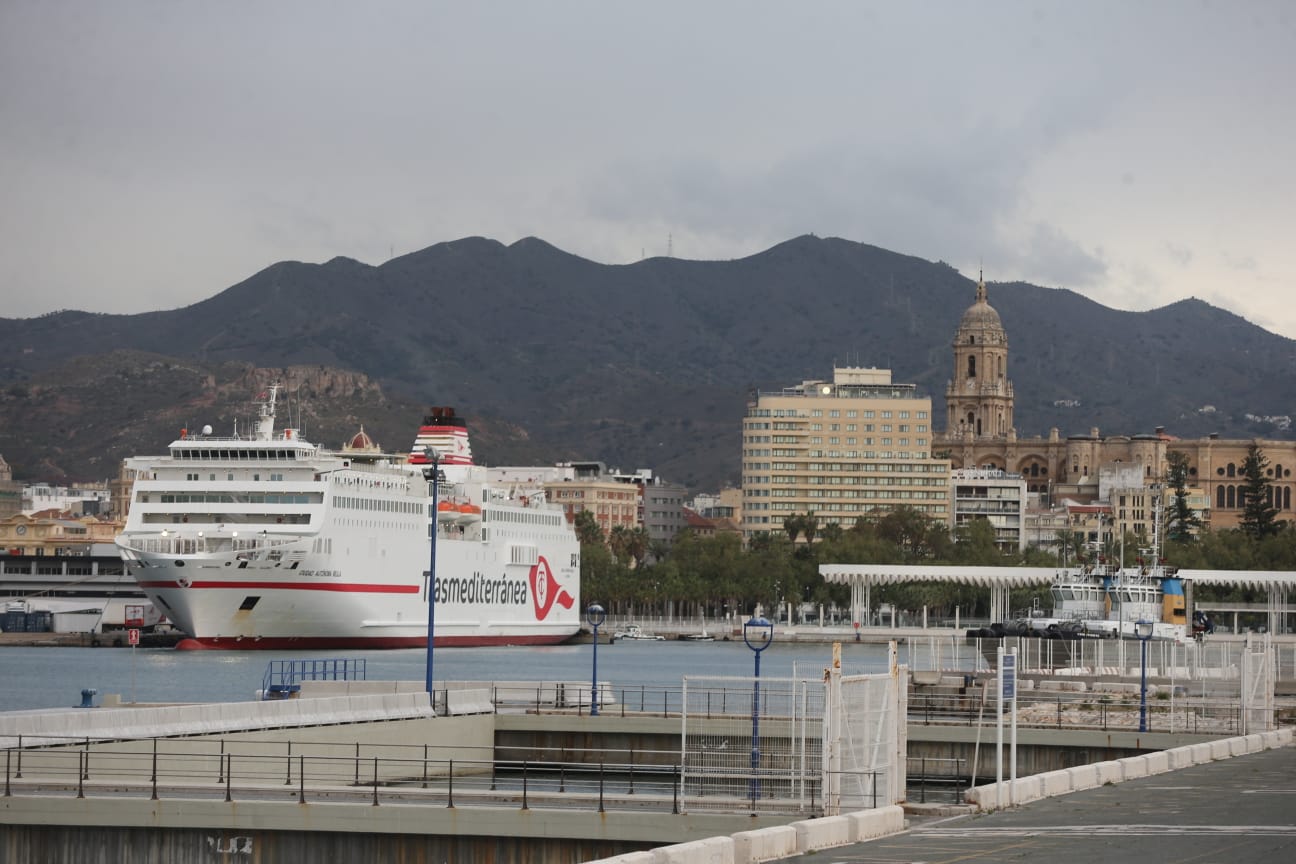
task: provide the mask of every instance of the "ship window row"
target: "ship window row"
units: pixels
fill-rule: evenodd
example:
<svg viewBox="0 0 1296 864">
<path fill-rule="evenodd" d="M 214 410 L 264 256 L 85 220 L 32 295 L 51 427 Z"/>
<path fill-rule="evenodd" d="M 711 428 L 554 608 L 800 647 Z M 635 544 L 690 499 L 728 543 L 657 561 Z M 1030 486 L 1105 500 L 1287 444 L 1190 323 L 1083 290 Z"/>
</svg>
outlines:
<svg viewBox="0 0 1296 864">
<path fill-rule="evenodd" d="M 553 527 L 561 524 L 565 517 L 558 513 L 533 511 L 519 512 L 504 510 L 492 510 L 482 514 L 483 518 L 493 522 L 511 522 L 521 524 L 540 525 Z"/>
<path fill-rule="evenodd" d="M 424 505 L 422 499 L 408 500 L 375 499 L 356 496 L 335 496 L 334 501 L 337 507 L 345 509 L 378 512 L 418 514 L 424 514 Z M 430 506 L 427 510 L 427 515 L 431 517 Z"/>
<path fill-rule="evenodd" d="M 182 493 L 163 493 L 158 496 L 161 503 L 217 503 L 240 504 L 303 504 L 318 503 L 323 499 L 317 494 L 268 494 L 264 493 L 240 495 L 221 493 L 190 494 Z M 141 493 L 138 500 L 142 503 L 148 503 L 151 497 L 150 493 Z"/>
<path fill-rule="evenodd" d="M 301 451 L 289 449 L 202 449 L 178 448 L 172 451 L 173 458 L 185 460 L 228 460 L 251 461 L 278 460 L 296 460 Z"/>
</svg>

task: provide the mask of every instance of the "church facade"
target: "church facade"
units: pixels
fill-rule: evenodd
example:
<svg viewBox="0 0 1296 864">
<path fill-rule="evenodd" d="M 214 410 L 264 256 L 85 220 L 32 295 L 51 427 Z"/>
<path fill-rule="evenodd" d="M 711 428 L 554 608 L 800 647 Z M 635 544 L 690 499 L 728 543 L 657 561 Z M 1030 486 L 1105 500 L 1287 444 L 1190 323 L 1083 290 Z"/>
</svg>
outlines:
<svg viewBox="0 0 1296 864">
<path fill-rule="evenodd" d="M 989 304 L 984 279 L 979 279 L 975 301 L 962 316 L 953 341 L 954 376 L 946 387 L 947 427 L 933 438 L 933 454 L 948 455 L 953 469 L 998 469 L 1024 476 L 1028 489 L 1049 504 L 1064 497 L 1080 499 L 1097 497 L 1100 471 L 1117 465 L 1127 477 L 1135 467 L 1147 486 L 1165 479 L 1168 451 L 1180 451 L 1188 456 L 1190 484 L 1200 490 L 1210 509 L 1206 514 L 1213 530 L 1238 526 L 1244 506 L 1242 466 L 1251 444 L 1257 444 L 1269 462 L 1268 470 L 1280 519 L 1292 519 L 1292 472 L 1296 465 L 1296 442 L 1265 439 L 1222 439 L 1214 435 L 1199 439 L 1178 439 L 1160 427 L 1147 434 L 1102 436 L 1097 428 L 1064 437 L 1055 426 L 1046 437 L 1019 437 L 1013 422 L 1014 393 L 1008 371 L 1009 349 L 1007 334 L 997 311 Z"/>
</svg>

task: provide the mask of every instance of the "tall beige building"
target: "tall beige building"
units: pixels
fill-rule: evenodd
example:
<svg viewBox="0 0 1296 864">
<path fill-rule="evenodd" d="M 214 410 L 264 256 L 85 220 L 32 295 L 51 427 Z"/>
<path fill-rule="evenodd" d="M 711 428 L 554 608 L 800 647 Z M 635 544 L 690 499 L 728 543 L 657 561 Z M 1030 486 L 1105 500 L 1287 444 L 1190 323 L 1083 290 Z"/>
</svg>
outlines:
<svg viewBox="0 0 1296 864">
<path fill-rule="evenodd" d="M 762 532 L 781 533 L 786 517 L 814 513 L 821 527 L 832 523 L 849 529 L 861 515 L 905 504 L 943 522 L 949 522 L 949 460 L 932 458 L 931 399 L 917 395 L 915 385 L 893 383 L 890 369 L 835 367 L 831 381 L 813 380 L 775 392 L 757 392 L 749 402 L 743 428 L 742 524 L 744 540 Z"/>
</svg>

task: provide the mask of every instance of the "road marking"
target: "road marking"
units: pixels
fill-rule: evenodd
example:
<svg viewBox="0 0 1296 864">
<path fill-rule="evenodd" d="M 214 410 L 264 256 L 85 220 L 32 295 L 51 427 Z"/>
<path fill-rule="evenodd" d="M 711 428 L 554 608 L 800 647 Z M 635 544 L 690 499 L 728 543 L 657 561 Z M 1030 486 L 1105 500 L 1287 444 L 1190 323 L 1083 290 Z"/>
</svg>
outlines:
<svg viewBox="0 0 1296 864">
<path fill-rule="evenodd" d="M 1243 825 L 1121 824 L 1104 825 L 1074 825 L 984 828 L 940 828 L 929 830 L 920 829 L 912 833 L 930 836 L 974 838 L 979 837 L 1029 837 L 1043 835 L 1078 834 L 1085 835 L 1187 835 L 1198 836 L 1265 835 L 1296 835 L 1296 825 L 1275 825 L 1271 826 Z"/>
</svg>

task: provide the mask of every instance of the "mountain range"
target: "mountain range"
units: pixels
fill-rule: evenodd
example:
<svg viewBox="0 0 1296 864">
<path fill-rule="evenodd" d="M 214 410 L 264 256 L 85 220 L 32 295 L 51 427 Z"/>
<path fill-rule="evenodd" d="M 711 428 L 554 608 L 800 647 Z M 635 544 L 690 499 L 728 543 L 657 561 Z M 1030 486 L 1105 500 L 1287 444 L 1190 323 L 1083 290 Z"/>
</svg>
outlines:
<svg viewBox="0 0 1296 864">
<path fill-rule="evenodd" d="M 742 420 L 749 392 L 831 377 L 833 365 L 880 366 L 933 398 L 934 429 L 944 429 L 944 389 L 952 371 L 951 341 L 960 316 L 975 298 L 975 283 L 949 266 L 855 242 L 806 235 L 745 258 L 721 262 L 655 258 L 609 266 L 581 258 L 532 237 L 507 245 L 479 237 L 443 243 L 373 266 L 342 257 L 320 264 L 281 261 L 206 300 L 182 308 L 127 316 L 63 311 L 28 319 L 0 319 L 0 451 L 22 479 L 103 479 L 127 454 L 160 452 L 182 426 L 210 424 L 225 435 L 267 381 L 284 380 L 292 394 L 289 405 L 311 439 L 335 445 L 364 425 L 382 445 L 406 450 L 428 405 L 452 406 L 469 419 L 477 460 L 497 465 L 596 459 L 627 470 L 644 467 L 697 490 L 739 482 Z M 1041 435 L 1056 425 L 1063 434 L 1137 434 L 1161 426 L 1179 436 L 1281 437 L 1296 400 L 1296 343 L 1194 298 L 1142 313 L 1110 309 L 1069 290 L 992 281 L 988 293 L 1007 330 L 1019 436 Z"/>
</svg>

